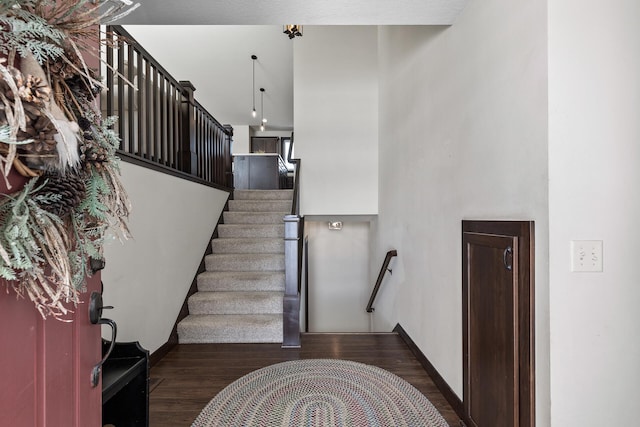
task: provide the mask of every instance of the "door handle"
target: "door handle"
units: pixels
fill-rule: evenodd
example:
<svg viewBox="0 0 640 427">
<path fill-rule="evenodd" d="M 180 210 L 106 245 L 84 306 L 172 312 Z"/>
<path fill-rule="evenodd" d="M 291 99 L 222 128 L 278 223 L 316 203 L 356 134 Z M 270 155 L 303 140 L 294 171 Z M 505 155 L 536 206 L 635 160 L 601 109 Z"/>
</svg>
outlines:
<svg viewBox="0 0 640 427">
<path fill-rule="evenodd" d="M 503 263 L 506 269 L 510 271 L 512 270 L 513 266 L 512 267 L 513 254 L 513 250 L 511 246 L 509 246 L 504 250 L 503 255 Z"/>
<path fill-rule="evenodd" d="M 89 318 L 91 324 L 97 324 L 101 325 L 105 324 L 110 326 L 112 331 L 112 335 L 109 348 L 100 362 L 93 367 L 91 375 L 91 383 L 92 387 L 97 387 L 99 380 L 102 366 L 110 355 L 116 343 L 117 331 L 117 326 L 114 320 L 102 318 L 102 309 L 112 309 L 114 306 L 103 306 L 103 302 L 101 294 L 95 291 L 90 295 L 89 310 Z"/>
</svg>

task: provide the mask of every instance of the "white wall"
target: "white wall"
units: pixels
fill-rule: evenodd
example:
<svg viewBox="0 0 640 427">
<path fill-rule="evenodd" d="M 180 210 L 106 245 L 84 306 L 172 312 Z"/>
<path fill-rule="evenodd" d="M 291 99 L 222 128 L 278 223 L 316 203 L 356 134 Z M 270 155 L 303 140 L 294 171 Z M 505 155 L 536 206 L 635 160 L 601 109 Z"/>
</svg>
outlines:
<svg viewBox="0 0 640 427">
<path fill-rule="evenodd" d="M 640 256 L 636 238 L 640 237 L 637 222 L 640 217 L 640 78 L 640 30 L 637 24 L 640 13 L 640 3 L 636 0 L 616 0 L 608 2 L 566 0 L 549 3 L 549 157 L 551 360 L 551 418 L 554 426 L 591 426 L 637 425 L 638 385 L 640 381 L 640 289 L 637 272 L 634 268 Z M 600 273 L 570 273 L 570 240 L 604 240 L 604 271 Z"/>
<path fill-rule="evenodd" d="M 232 151 L 232 155 L 242 154 L 250 152 L 250 127 L 247 125 L 233 125 L 234 133 L 233 138 Z"/>
<path fill-rule="evenodd" d="M 196 88 L 195 97 L 221 124 L 254 125 L 260 124 L 261 102 L 259 88 L 265 88 L 263 99 L 264 109 L 269 125 L 289 129 L 293 126 L 293 97 L 292 68 L 293 44 L 282 32 L 282 25 L 128 25 L 124 28 L 177 80 L 189 80 Z M 255 95 L 253 91 L 253 67 L 251 57 L 254 53 L 258 58 L 255 63 Z M 251 111 L 255 101 L 258 118 L 252 118 Z"/>
<path fill-rule="evenodd" d="M 379 162 L 380 210 L 372 245 L 372 259 L 380 259 L 388 249 L 398 249 L 393 275 L 387 278 L 379 296 L 375 314 L 376 329 L 388 331 L 399 322 L 456 393 L 462 397 L 461 219 L 514 219 L 535 221 L 536 265 L 536 352 L 537 426 L 549 425 L 548 308 L 547 70 L 546 2 L 488 0 L 470 3 L 452 27 L 381 27 L 379 39 L 380 77 L 380 143 Z M 380 269 L 377 261 L 372 263 L 372 270 Z"/>
<path fill-rule="evenodd" d="M 296 157 L 303 158 L 301 185 L 301 210 L 304 215 L 363 214 L 377 214 L 378 196 L 377 148 L 378 130 L 377 29 L 369 26 L 353 27 L 346 26 L 328 27 L 304 26 L 304 37 L 295 40 L 294 55 L 294 120 Z"/>
<path fill-rule="evenodd" d="M 304 227 L 309 243 L 308 253 L 309 261 L 309 332 L 369 332 L 369 316 L 365 311 L 372 285 L 369 273 L 369 243 L 370 225 L 369 221 L 357 220 L 341 217 L 328 217 L 324 219 L 316 217 L 306 217 Z M 343 230 L 329 230 L 328 221 L 343 221 Z"/>
<path fill-rule="evenodd" d="M 117 240 L 105 245 L 106 266 L 102 276 L 104 287 L 104 304 L 116 307 L 103 314 L 118 323 L 118 341 L 140 341 L 142 346 L 152 352 L 167 341 L 185 297 L 228 196 L 229 193 L 122 162 L 122 180 L 132 202 L 133 209 L 129 219 L 129 225 L 134 238 L 121 245 Z"/>
</svg>

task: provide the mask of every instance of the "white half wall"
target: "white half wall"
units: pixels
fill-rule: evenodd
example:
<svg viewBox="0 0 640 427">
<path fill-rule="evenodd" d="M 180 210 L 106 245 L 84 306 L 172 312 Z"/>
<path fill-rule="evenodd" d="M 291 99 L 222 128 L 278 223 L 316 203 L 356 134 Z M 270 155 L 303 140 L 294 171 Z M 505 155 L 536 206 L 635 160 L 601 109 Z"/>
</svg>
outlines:
<svg viewBox="0 0 640 427">
<path fill-rule="evenodd" d="M 305 233 L 308 237 L 309 277 L 309 332 L 369 332 L 369 314 L 365 311 L 372 285 L 369 273 L 369 247 L 370 221 L 352 220 L 342 217 L 327 217 L 323 219 L 316 217 L 306 217 L 304 225 Z M 342 221 L 344 227 L 340 230 L 329 230 L 328 221 Z"/>
<path fill-rule="evenodd" d="M 376 214 L 378 209 L 378 86 L 377 63 L 377 28 L 369 26 L 354 27 L 346 26 L 304 26 L 304 37 L 295 40 L 294 55 L 294 120 L 296 157 L 302 158 L 301 197 L 301 212 L 305 215 L 359 215 Z"/>
<path fill-rule="evenodd" d="M 378 298 L 374 319 L 377 330 L 389 331 L 399 322 L 458 396 L 462 398 L 462 268 L 461 223 L 462 219 L 535 220 L 536 358 L 537 426 L 549 425 L 548 308 L 547 69 L 546 2 L 488 0 L 469 4 L 452 27 L 380 27 L 379 45 L 380 71 L 379 164 L 380 210 L 374 233 L 371 259 L 380 260 L 389 249 L 397 249 L 393 275 L 386 278 Z M 372 273 L 380 267 L 372 261 Z"/>
<path fill-rule="evenodd" d="M 103 313 L 118 324 L 118 341 L 140 341 L 141 345 L 152 353 L 167 341 L 188 290 L 191 284 L 229 194 L 223 191 L 123 162 L 121 166 L 123 183 L 132 201 L 133 209 L 129 219 L 129 225 L 134 238 L 121 245 L 117 240 L 105 245 L 106 267 L 103 271 L 104 292 L 103 297 L 105 305 L 113 305 L 114 309 Z M 110 334 L 106 329 L 102 333 Z"/>
<path fill-rule="evenodd" d="M 609 2 L 567 0 L 549 3 L 549 160 L 551 359 L 551 419 L 554 426 L 584 427 L 630 425 L 638 425 L 637 403 L 640 378 L 640 289 L 636 266 L 640 257 L 638 220 L 640 216 L 640 32 L 637 22 L 640 14 L 640 2 L 633 0 L 613 0 Z M 570 272 L 570 240 L 603 240 L 603 271 L 598 273 Z"/>
</svg>

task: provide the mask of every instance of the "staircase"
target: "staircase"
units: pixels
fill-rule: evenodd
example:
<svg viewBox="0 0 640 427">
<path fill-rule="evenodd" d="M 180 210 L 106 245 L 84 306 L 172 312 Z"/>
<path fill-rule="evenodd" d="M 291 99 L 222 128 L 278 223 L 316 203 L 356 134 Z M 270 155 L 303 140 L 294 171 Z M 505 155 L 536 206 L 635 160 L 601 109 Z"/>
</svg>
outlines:
<svg viewBox="0 0 640 427">
<path fill-rule="evenodd" d="M 224 223 L 218 226 L 218 238 L 212 241 L 213 253 L 205 258 L 206 270 L 197 277 L 198 291 L 189 298 L 188 304 L 190 314 L 178 324 L 179 343 L 272 343 L 283 342 L 284 248 L 284 230 L 283 217 L 291 211 L 292 190 L 235 190 L 234 199 L 229 201 L 229 211 L 224 213 Z"/>
</svg>

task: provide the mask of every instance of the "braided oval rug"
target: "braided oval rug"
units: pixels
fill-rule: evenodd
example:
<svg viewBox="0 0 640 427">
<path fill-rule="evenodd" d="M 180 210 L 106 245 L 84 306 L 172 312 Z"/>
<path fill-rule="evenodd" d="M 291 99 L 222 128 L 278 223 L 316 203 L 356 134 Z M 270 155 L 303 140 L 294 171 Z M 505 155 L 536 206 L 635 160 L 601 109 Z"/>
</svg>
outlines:
<svg viewBox="0 0 640 427">
<path fill-rule="evenodd" d="M 283 426 L 332 427 L 448 427 L 447 423 L 425 396 L 403 379 L 381 368 L 345 360 L 313 359 L 284 362 L 269 366 L 248 374 L 229 385 L 210 401 L 193 423 L 191 427 L 278 427 Z"/>
</svg>

